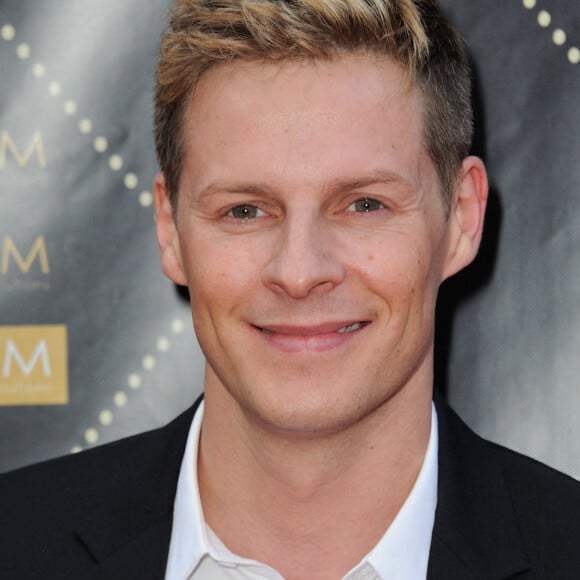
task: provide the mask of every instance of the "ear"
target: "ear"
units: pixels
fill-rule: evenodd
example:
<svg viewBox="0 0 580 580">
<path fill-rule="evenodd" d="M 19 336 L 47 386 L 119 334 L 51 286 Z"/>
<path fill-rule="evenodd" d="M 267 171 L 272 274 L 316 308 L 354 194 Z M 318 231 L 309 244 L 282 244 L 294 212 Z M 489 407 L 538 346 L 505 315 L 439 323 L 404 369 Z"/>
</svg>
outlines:
<svg viewBox="0 0 580 580">
<path fill-rule="evenodd" d="M 166 187 L 164 174 L 160 173 L 155 176 L 154 183 L 154 197 L 156 221 L 156 230 L 158 243 L 160 251 L 161 264 L 164 274 L 175 283 L 179 285 L 186 285 L 186 280 L 183 267 L 178 233 L 174 217 L 173 208 Z"/>
<path fill-rule="evenodd" d="M 471 156 L 462 161 L 461 178 L 454 197 L 449 218 L 449 249 L 443 279 L 450 277 L 471 263 L 477 254 L 481 240 L 483 228 L 484 218 L 488 195 L 488 180 L 484 164 L 479 158 Z"/>
</svg>

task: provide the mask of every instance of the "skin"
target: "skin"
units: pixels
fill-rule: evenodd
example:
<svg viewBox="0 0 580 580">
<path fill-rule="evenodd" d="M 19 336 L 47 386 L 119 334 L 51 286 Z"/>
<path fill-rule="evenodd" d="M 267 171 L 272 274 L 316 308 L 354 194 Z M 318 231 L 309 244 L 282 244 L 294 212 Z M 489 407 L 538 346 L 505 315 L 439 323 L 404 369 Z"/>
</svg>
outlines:
<svg viewBox="0 0 580 580">
<path fill-rule="evenodd" d="M 205 519 L 232 551 L 271 564 L 287 578 L 335 578 L 344 575 L 373 547 L 397 514 L 416 478 L 428 444 L 432 390 L 434 308 L 440 283 L 472 261 L 480 241 L 487 191 L 486 171 L 478 158 L 465 159 L 450 216 L 446 219 L 436 173 L 423 145 L 422 103 L 417 90 L 403 90 L 403 71 L 390 60 L 353 55 L 322 62 L 273 64 L 235 63 L 212 69 L 201 78 L 184 119 L 186 150 L 176 212 L 172 212 L 162 174 L 154 182 L 158 233 L 163 271 L 175 282 L 189 286 L 195 332 L 206 357 L 205 408 L 199 460 L 199 483 Z"/>
</svg>

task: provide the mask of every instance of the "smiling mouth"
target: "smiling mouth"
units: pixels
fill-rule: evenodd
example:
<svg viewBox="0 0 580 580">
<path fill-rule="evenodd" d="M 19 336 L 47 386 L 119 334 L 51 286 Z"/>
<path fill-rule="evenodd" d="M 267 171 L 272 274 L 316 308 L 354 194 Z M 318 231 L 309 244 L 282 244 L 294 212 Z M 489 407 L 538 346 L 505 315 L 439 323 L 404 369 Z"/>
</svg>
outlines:
<svg viewBox="0 0 580 580">
<path fill-rule="evenodd" d="M 266 327 L 254 326 L 263 333 L 269 335 L 278 334 L 290 337 L 314 337 L 318 335 L 335 333 L 344 334 L 356 331 L 371 323 L 368 321 L 357 321 L 359 322 L 349 323 L 338 328 L 336 324 L 330 325 L 325 325 L 314 327 Z"/>
<path fill-rule="evenodd" d="M 372 322 L 368 320 L 352 321 L 352 319 L 312 325 L 297 326 L 277 324 L 261 326 L 254 325 L 255 329 L 265 338 L 266 343 L 276 350 L 287 355 L 298 355 L 302 356 L 315 355 L 325 352 L 330 352 L 345 346 L 367 326 Z"/>
</svg>

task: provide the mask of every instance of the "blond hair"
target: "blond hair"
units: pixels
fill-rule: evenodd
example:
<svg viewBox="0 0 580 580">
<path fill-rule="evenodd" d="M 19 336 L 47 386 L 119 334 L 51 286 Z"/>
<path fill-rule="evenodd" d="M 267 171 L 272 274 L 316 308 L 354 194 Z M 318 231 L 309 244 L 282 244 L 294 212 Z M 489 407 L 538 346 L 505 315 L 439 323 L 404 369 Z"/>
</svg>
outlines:
<svg viewBox="0 0 580 580">
<path fill-rule="evenodd" d="M 176 0 L 167 29 L 162 38 L 157 73 L 155 104 L 155 133 L 157 154 L 173 206 L 177 205 L 177 194 L 184 153 L 182 126 L 183 111 L 201 75 L 213 66 L 237 60 L 278 62 L 289 60 L 330 59 L 341 55 L 360 52 L 387 57 L 404 66 L 410 86 L 418 86 L 424 97 L 425 145 L 438 173 L 445 207 L 448 212 L 463 158 L 468 154 L 472 136 L 471 83 L 469 66 L 463 43 L 449 21 L 443 17 L 435 0 Z"/>
</svg>

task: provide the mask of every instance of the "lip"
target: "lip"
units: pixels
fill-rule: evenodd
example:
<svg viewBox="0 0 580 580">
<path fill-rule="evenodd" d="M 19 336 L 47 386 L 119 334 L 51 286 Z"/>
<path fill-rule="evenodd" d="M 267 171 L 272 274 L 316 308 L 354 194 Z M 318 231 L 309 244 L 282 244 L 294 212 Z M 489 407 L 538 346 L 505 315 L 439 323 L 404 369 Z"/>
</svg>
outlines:
<svg viewBox="0 0 580 580">
<path fill-rule="evenodd" d="M 314 325 L 302 326 L 279 324 L 252 325 L 256 332 L 270 345 L 282 352 L 294 354 L 301 353 L 317 353 L 331 350 L 343 346 L 371 324 L 369 320 L 353 320 L 335 321 Z M 347 332 L 337 332 L 340 330 L 359 323 L 360 327 Z"/>
</svg>

